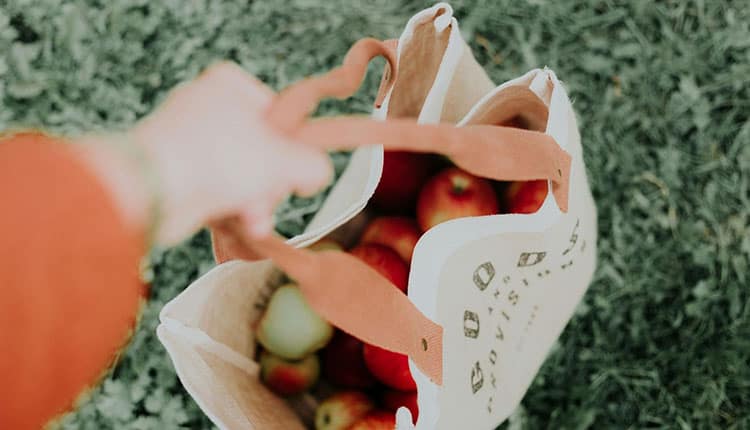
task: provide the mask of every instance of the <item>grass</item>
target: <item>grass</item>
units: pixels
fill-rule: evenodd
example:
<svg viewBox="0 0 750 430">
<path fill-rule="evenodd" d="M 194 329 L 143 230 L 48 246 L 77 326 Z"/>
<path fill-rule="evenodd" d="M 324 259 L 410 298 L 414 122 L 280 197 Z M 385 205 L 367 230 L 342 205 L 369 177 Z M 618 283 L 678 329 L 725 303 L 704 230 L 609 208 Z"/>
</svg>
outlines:
<svg viewBox="0 0 750 430">
<path fill-rule="evenodd" d="M 515 429 L 750 429 L 750 135 L 750 8 L 746 1 L 464 0 L 454 2 L 464 35 L 497 83 L 535 67 L 549 65 L 566 82 L 579 115 L 588 170 L 600 215 L 599 269 L 592 287 L 509 425 Z M 0 0 L 0 129 L 25 125 L 65 132 L 126 126 L 150 111 L 173 85 L 196 74 L 215 59 L 232 58 L 276 89 L 337 64 L 352 41 L 365 36 L 396 37 L 410 15 L 431 3 L 422 1 L 350 0 L 233 1 L 203 0 Z M 210 423 L 183 390 L 154 332 L 159 307 L 212 265 L 205 232 L 175 248 L 155 251 L 152 297 L 130 347 L 115 370 L 63 424 L 68 429 L 136 429 L 211 428 Z M 378 78 L 371 76 L 362 92 L 348 101 L 325 103 L 322 113 L 367 112 Z M 314 199 L 289 202 L 279 210 L 286 233 L 300 228 L 317 203 Z"/>
</svg>

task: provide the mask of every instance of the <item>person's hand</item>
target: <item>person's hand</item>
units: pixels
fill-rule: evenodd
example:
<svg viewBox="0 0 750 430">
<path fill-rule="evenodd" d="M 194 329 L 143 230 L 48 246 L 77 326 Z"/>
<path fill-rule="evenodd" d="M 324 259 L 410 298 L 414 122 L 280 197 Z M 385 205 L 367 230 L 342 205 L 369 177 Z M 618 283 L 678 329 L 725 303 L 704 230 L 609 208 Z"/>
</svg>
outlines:
<svg viewBox="0 0 750 430">
<path fill-rule="evenodd" d="M 162 219 L 157 238 L 160 242 L 173 243 L 209 221 L 235 215 L 243 221 L 249 235 L 258 236 L 270 234 L 273 228 L 273 208 L 288 193 L 312 194 L 331 181 L 332 171 L 329 159 L 323 151 L 290 141 L 270 129 L 264 118 L 264 112 L 274 95 L 273 91 L 233 63 L 226 62 L 212 66 L 195 80 L 178 86 L 158 109 L 134 128 L 128 137 L 131 142 L 144 147 L 156 170 L 161 198 Z"/>
</svg>

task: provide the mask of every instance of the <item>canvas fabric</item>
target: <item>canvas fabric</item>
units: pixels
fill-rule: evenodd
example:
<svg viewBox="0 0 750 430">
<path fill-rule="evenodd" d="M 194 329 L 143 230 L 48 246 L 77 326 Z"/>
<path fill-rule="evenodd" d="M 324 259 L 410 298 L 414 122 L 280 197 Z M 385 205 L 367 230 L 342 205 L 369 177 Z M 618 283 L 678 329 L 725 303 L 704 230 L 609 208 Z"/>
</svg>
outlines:
<svg viewBox="0 0 750 430">
<path fill-rule="evenodd" d="M 200 278 L 163 309 L 158 334 L 172 358 L 181 381 L 207 415 L 222 429 L 304 429 L 316 400 L 307 395 L 292 404 L 274 395 L 260 383 L 253 329 L 274 289 L 288 276 L 296 280 L 311 306 L 337 326 L 363 340 L 410 356 L 410 367 L 418 387 L 419 421 L 413 424 L 409 411 L 402 407 L 397 414 L 398 429 L 493 429 L 514 411 L 589 284 L 594 271 L 596 250 L 596 210 L 588 185 L 575 115 L 563 85 L 551 70 L 536 70 L 496 87 L 480 68 L 461 36 L 450 6 L 441 3 L 414 16 L 397 42 L 361 41 L 349 52 L 343 66 L 324 76 L 304 81 L 278 94 L 268 111 L 268 126 L 308 144 L 328 148 L 355 148 L 352 161 L 304 234 L 286 241 L 276 238 L 247 241 L 235 219 L 223 220 L 212 225 L 219 266 Z M 469 172 L 495 180 L 548 179 L 550 193 L 539 212 L 530 215 L 508 214 L 457 219 L 439 225 L 426 232 L 415 248 L 406 297 L 375 271 L 346 253 L 305 251 L 305 246 L 329 235 L 351 240 L 362 228 L 366 205 L 380 179 L 383 149 L 441 153 Z M 307 117 L 323 96 L 346 97 L 357 89 L 370 58 L 383 54 L 389 63 L 372 118 L 341 117 L 308 121 Z M 500 126 L 507 123 L 523 124 L 525 130 Z"/>
</svg>

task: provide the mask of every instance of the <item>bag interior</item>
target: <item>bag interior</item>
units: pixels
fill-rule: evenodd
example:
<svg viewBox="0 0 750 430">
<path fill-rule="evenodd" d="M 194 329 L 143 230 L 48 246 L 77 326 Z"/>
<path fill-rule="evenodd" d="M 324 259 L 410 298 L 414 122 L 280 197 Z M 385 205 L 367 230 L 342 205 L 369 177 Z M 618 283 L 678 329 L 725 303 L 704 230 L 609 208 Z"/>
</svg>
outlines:
<svg viewBox="0 0 750 430">
<path fill-rule="evenodd" d="M 412 36 L 407 43 L 403 46 L 399 56 L 398 75 L 392 91 L 387 118 L 418 117 L 426 98 L 432 87 L 439 69 L 449 41 L 450 31 L 445 31 L 438 33 L 432 19 L 416 25 Z M 439 9 L 434 17 L 441 15 L 446 11 Z"/>
<path fill-rule="evenodd" d="M 548 122 L 549 108 L 539 96 L 527 86 L 513 85 L 502 89 L 468 118 L 464 125 L 482 124 L 512 127 L 541 132 L 545 131 Z"/>
</svg>

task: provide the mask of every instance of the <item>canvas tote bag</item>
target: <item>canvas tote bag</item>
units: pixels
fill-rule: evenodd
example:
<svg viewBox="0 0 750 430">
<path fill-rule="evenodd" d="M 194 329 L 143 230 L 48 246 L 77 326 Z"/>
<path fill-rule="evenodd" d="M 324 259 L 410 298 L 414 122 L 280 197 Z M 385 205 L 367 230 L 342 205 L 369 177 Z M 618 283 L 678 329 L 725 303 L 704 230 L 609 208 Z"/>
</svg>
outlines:
<svg viewBox="0 0 750 430">
<path fill-rule="evenodd" d="M 387 44 L 364 40 L 353 48 L 342 67 L 325 76 L 300 83 L 281 93 L 268 109 L 268 124 L 310 145 L 342 149 L 380 142 L 386 149 L 441 153 L 471 173 L 497 180 L 549 179 L 550 193 L 539 212 L 528 215 L 495 215 L 454 220 L 434 227 L 421 238 L 415 250 L 410 275 L 408 297 L 395 290 L 382 276 L 349 255 L 335 252 L 316 253 L 293 247 L 305 244 L 303 239 L 286 243 L 277 238 L 251 242 L 245 240 L 231 219 L 214 226 L 218 235 L 230 238 L 231 249 L 247 256 L 265 258 L 255 262 L 234 261 L 220 265 L 194 283 L 163 309 L 158 334 L 171 356 L 180 379 L 207 415 L 222 429 L 304 429 L 304 412 L 314 406 L 314 398 L 299 398 L 293 408 L 260 384 L 252 328 L 273 288 L 281 283 L 284 272 L 298 282 L 309 303 L 332 323 L 367 342 L 408 355 L 413 376 L 418 385 L 419 421 L 413 425 L 408 409 L 402 408 L 397 415 L 399 429 L 493 429 L 517 406 L 551 346 L 567 322 L 590 280 L 595 264 L 596 225 L 595 208 L 587 185 L 575 117 L 564 89 L 552 72 L 538 69 L 487 92 L 454 127 L 448 124 L 416 126 L 412 120 L 394 119 L 381 123 L 364 118 L 337 118 L 308 121 L 304 118 L 323 96 L 345 96 L 354 92 L 368 60 L 377 53 L 388 57 L 392 72 L 386 81 L 382 109 L 386 117 L 400 76 L 396 57 Z M 446 95 L 439 109 L 441 118 L 452 99 Z M 527 130 L 496 126 L 510 122 L 524 125 Z M 351 169 L 353 178 L 370 175 L 370 171 Z M 347 196 L 350 203 L 370 196 Z M 419 116 L 429 103 L 424 101 Z"/>
</svg>

